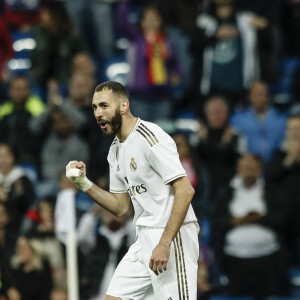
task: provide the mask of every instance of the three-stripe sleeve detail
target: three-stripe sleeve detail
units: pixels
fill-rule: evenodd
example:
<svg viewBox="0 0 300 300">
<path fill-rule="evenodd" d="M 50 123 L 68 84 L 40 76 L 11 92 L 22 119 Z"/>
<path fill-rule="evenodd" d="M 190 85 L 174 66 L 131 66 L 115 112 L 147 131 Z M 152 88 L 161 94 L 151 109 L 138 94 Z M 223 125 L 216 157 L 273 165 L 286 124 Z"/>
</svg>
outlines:
<svg viewBox="0 0 300 300">
<path fill-rule="evenodd" d="M 144 137 L 151 147 L 158 143 L 160 143 L 159 142 L 154 133 L 150 130 L 142 123 L 140 123 L 137 128 L 136 131 L 142 135 Z"/>
<path fill-rule="evenodd" d="M 146 136 L 139 128 L 135 130 L 138 132 L 144 137 L 151 147 L 153 146 L 153 145 L 149 139 L 148 136 Z"/>
<path fill-rule="evenodd" d="M 147 128 L 142 122 L 139 126 L 139 127 L 143 127 L 148 133 L 152 135 L 152 136 L 155 140 L 157 144 L 159 141 L 158 140 L 152 131 Z"/>
</svg>

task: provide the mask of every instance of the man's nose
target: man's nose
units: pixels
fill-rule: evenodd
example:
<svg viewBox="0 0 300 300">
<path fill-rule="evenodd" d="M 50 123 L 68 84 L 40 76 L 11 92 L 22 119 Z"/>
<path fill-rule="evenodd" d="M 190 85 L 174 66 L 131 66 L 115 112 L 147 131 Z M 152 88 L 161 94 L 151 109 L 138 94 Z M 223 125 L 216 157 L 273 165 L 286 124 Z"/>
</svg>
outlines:
<svg viewBox="0 0 300 300">
<path fill-rule="evenodd" d="M 99 108 L 98 107 L 95 111 L 95 116 L 96 118 L 103 117 L 103 110 Z"/>
</svg>

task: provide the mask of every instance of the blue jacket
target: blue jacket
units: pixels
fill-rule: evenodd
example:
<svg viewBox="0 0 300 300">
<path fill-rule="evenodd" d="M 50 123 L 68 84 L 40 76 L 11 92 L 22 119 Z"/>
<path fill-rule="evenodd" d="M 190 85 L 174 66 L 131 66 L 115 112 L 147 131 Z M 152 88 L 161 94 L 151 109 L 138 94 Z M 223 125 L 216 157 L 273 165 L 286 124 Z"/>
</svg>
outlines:
<svg viewBox="0 0 300 300">
<path fill-rule="evenodd" d="M 252 107 L 241 111 L 238 111 L 234 113 L 231 119 L 231 124 L 236 130 L 245 135 L 247 142 L 247 147 L 249 151 L 255 154 L 260 156 L 264 160 L 269 160 L 274 150 L 279 148 L 285 134 L 286 124 L 286 115 L 279 112 L 275 109 L 271 107 L 268 111 L 265 119 L 261 121 L 256 115 Z"/>
</svg>

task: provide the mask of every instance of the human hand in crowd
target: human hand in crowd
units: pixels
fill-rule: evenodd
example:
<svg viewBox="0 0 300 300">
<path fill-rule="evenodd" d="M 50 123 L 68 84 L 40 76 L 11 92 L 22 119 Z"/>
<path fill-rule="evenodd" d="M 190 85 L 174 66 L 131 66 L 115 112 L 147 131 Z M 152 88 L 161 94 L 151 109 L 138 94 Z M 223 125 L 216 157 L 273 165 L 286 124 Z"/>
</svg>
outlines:
<svg viewBox="0 0 300 300">
<path fill-rule="evenodd" d="M 228 39 L 236 37 L 239 34 L 237 29 L 236 28 L 236 27 L 229 25 L 221 25 L 214 36 L 218 39 Z"/>
<path fill-rule="evenodd" d="M 206 126 L 205 126 L 203 122 L 200 121 L 199 124 L 198 131 L 198 135 L 201 141 L 202 140 L 206 140 L 206 139 L 208 135 L 208 130 Z"/>
<path fill-rule="evenodd" d="M 21 296 L 19 292 L 16 288 L 10 288 L 7 290 L 8 300 L 21 300 Z"/>
<path fill-rule="evenodd" d="M 258 222 L 262 217 L 262 215 L 256 212 L 251 212 L 246 215 L 247 216 L 241 217 L 233 217 L 232 220 L 232 224 L 236 226 L 239 225 L 249 224 Z"/>
<path fill-rule="evenodd" d="M 222 142 L 224 143 L 228 143 L 232 140 L 233 136 L 233 130 L 231 126 L 227 126 L 227 128 L 226 128 L 222 137 Z"/>
<path fill-rule="evenodd" d="M 166 244 L 160 243 L 154 248 L 154 249 L 152 252 L 152 257 L 151 255 L 149 266 L 152 271 L 157 275 L 158 275 L 164 271 L 162 270 L 167 270 L 167 263 L 169 259 L 170 253 L 170 246 Z"/>
<path fill-rule="evenodd" d="M 47 81 L 48 94 L 47 99 L 48 107 L 50 110 L 54 107 L 58 105 L 61 105 L 62 101 L 62 98 L 59 92 L 59 86 L 57 80 L 51 79 Z"/>
<path fill-rule="evenodd" d="M 287 154 L 284 160 L 284 165 L 286 166 L 290 166 L 295 163 L 300 162 L 300 141 L 293 139 L 289 139 L 287 142 Z"/>
<path fill-rule="evenodd" d="M 260 29 L 265 29 L 268 25 L 268 20 L 266 18 L 259 16 L 253 16 L 250 22 L 253 27 L 259 30 Z"/>
</svg>

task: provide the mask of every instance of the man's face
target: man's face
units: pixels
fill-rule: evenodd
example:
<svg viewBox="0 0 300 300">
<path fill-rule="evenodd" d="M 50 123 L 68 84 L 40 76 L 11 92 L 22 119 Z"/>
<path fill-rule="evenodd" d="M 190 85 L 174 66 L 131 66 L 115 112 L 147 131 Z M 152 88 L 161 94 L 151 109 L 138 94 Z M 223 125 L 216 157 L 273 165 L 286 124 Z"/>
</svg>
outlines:
<svg viewBox="0 0 300 300">
<path fill-rule="evenodd" d="M 73 128 L 73 124 L 71 120 L 64 114 L 60 111 L 57 111 L 52 113 L 52 125 L 55 132 L 61 137 L 65 137 L 69 136 L 72 132 Z"/>
<path fill-rule="evenodd" d="M 268 98 L 269 98 L 267 86 L 263 83 L 254 83 L 252 87 L 249 95 L 250 101 L 255 110 L 259 111 L 263 111 L 266 107 L 268 103 Z"/>
<path fill-rule="evenodd" d="M 219 99 L 216 98 L 215 100 L 211 100 L 208 104 L 206 110 L 206 116 L 209 127 L 215 129 L 219 129 L 224 128 L 227 122 L 228 116 L 228 112 L 227 107 L 223 100 Z"/>
<path fill-rule="evenodd" d="M 120 132 L 122 124 L 122 117 L 120 111 L 120 97 L 114 93 L 110 90 L 105 89 L 105 90 L 95 93 L 93 99 L 92 106 L 94 111 L 94 115 L 104 135 L 108 137 L 114 136 Z"/>
<path fill-rule="evenodd" d="M 148 9 L 144 14 L 144 15 L 141 21 L 141 26 L 143 31 L 148 30 L 152 30 L 158 32 L 161 30 L 162 22 L 161 18 L 156 10 L 150 9 Z"/>
<path fill-rule="evenodd" d="M 20 78 L 18 78 L 12 81 L 9 91 L 9 92 L 11 100 L 16 104 L 20 104 L 25 103 L 27 99 L 30 95 L 30 90 L 28 82 L 24 79 Z"/>
<path fill-rule="evenodd" d="M 93 87 L 94 85 L 93 80 L 90 76 L 86 75 L 78 74 L 72 77 L 69 88 L 70 99 L 79 107 L 83 107 L 87 106 L 91 96 L 93 92 Z"/>
<path fill-rule="evenodd" d="M 260 163 L 250 156 L 241 157 L 238 163 L 238 174 L 243 178 L 243 182 L 245 186 L 245 187 L 249 188 L 255 184 L 261 172 L 261 167 Z"/>
</svg>

